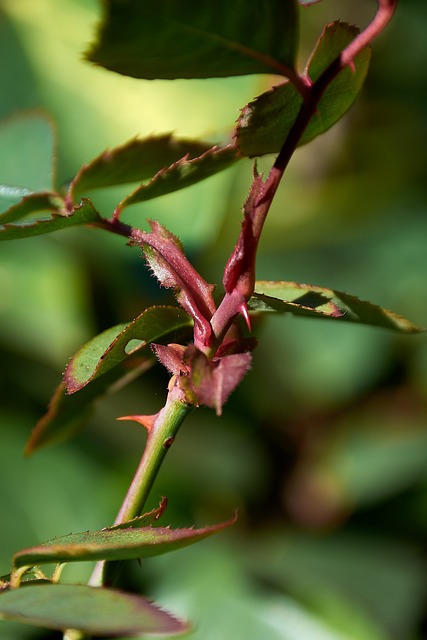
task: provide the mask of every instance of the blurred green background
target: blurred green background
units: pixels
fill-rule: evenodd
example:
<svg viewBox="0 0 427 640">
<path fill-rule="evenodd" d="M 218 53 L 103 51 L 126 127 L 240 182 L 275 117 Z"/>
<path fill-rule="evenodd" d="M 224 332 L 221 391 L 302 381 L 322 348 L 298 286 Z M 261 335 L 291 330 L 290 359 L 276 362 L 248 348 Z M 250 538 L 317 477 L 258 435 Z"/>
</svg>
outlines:
<svg viewBox="0 0 427 640">
<path fill-rule="evenodd" d="M 203 408 L 194 413 L 182 429 L 153 490 L 150 507 L 164 494 L 170 499 L 165 523 L 201 526 L 228 518 L 237 506 L 240 518 L 233 530 L 182 551 L 131 566 L 126 577 L 134 587 L 194 622 L 196 640 L 420 640 L 427 635 L 427 339 L 424 335 L 403 337 L 382 330 L 281 316 L 254 325 L 260 344 L 254 355 L 254 367 L 227 405 L 220 419 Z M 164 401 L 167 377 L 159 366 L 124 390 L 101 401 L 87 428 L 73 441 L 46 449 L 25 460 L 22 450 L 34 424 L 42 415 L 68 359 L 82 343 L 106 327 L 134 318 L 146 305 L 171 299 L 146 272 L 137 251 L 129 249 L 121 238 L 82 228 L 4 244 L 0 248 L 0 575 L 8 572 L 13 551 L 67 533 L 111 524 L 139 458 L 145 436 L 140 426 L 115 422 L 118 415 L 158 411 Z M 421 325 L 427 325 L 427 216 L 425 150 L 427 146 L 426 5 L 422 0 L 402 0 L 392 25 L 375 44 L 371 70 L 362 95 L 347 117 L 334 129 L 297 152 L 275 202 L 260 248 L 258 278 L 300 281 L 340 289 L 390 308 Z M 168 132 L 220 142 L 227 141 L 240 108 L 276 79 L 249 77 L 202 81 L 143 81 L 122 77 L 82 61 L 101 11 L 95 0 L 1 0 L 0 5 L 0 169 L 39 180 L 46 148 L 54 144 L 59 185 L 73 177 L 79 167 L 105 149 L 139 135 Z M 157 218 L 183 239 L 189 256 L 209 282 L 219 282 L 240 225 L 240 209 L 250 184 L 252 164 L 248 161 L 195 187 L 130 209 L 124 220 L 146 228 L 146 218 Z M 339 17 L 363 26 L 372 14 L 375 2 L 331 0 L 302 10 L 302 66 L 324 23 Z M 62 635 L 3 621 L 0 636 L 6 640 L 58 638 Z M 108 215 L 125 192 L 114 188 L 93 197 L 102 214 Z M 33 122 L 10 156 L 6 147 L 12 119 L 20 132 Z M 63 579 L 86 581 L 91 567 L 66 567 Z M 52 142 L 42 111 L 53 121 L 57 140 Z M 265 158 L 259 164 L 267 169 L 272 158 Z"/>
</svg>

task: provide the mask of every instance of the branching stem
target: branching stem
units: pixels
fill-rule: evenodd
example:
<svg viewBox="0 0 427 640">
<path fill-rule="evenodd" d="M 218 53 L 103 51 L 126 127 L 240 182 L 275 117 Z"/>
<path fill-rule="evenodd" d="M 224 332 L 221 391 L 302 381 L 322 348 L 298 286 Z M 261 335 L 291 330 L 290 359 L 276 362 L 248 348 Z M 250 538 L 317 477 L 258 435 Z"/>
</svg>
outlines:
<svg viewBox="0 0 427 640">
<path fill-rule="evenodd" d="M 305 98 L 297 117 L 268 176 L 257 204 L 260 218 L 264 221 L 276 192 L 284 172 L 311 118 L 315 113 L 319 102 L 324 92 L 336 76 L 347 66 L 352 66 L 355 58 L 360 51 L 367 46 L 381 33 L 391 19 L 396 8 L 397 0 L 378 0 L 378 8 L 376 14 L 371 22 L 341 53 L 327 68 L 305 93 Z"/>
<path fill-rule="evenodd" d="M 358 53 L 382 32 L 392 17 L 396 8 L 397 0 L 378 0 L 376 14 L 371 22 L 341 53 L 327 68 L 314 83 L 305 75 L 291 78 L 303 98 L 303 103 L 296 119 L 264 183 L 252 205 L 251 215 L 256 249 L 263 226 L 285 170 L 310 120 L 315 113 L 319 102 L 326 89 L 340 72 L 347 66 L 354 67 L 354 60 Z M 149 430 L 146 445 L 140 463 L 114 524 L 121 524 L 139 515 L 143 507 L 166 454 L 186 416 L 191 412 L 192 406 L 183 401 L 182 392 L 172 377 L 166 404 L 157 416 Z M 216 340 L 220 341 L 237 314 L 246 308 L 247 293 L 241 294 L 237 291 L 227 293 L 212 318 L 212 326 Z M 110 220 L 103 220 L 95 225 L 127 237 L 131 236 L 131 227 L 118 221 L 118 213 Z M 96 566 L 89 583 L 92 586 L 102 586 L 105 582 L 107 562 L 100 562 Z M 69 630 L 64 633 L 64 640 L 82 640 L 85 636 L 80 631 Z"/>
</svg>

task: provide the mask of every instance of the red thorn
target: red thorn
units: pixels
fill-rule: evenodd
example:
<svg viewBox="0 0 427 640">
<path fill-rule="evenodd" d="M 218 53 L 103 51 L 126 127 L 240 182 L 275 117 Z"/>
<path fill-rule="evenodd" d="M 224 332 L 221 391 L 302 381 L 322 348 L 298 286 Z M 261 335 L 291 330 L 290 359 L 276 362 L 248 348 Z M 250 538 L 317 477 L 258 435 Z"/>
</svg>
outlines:
<svg viewBox="0 0 427 640">
<path fill-rule="evenodd" d="M 244 318 L 248 328 L 250 332 L 251 330 L 251 324 L 247 306 L 246 302 L 242 302 L 240 306 L 239 307 L 239 311 L 242 315 Z"/>
<path fill-rule="evenodd" d="M 153 415 L 139 415 L 123 416 L 116 419 L 119 420 L 128 420 L 137 422 L 145 427 L 148 433 L 149 433 L 153 426 L 156 419 L 157 419 L 158 413 Z"/>
</svg>

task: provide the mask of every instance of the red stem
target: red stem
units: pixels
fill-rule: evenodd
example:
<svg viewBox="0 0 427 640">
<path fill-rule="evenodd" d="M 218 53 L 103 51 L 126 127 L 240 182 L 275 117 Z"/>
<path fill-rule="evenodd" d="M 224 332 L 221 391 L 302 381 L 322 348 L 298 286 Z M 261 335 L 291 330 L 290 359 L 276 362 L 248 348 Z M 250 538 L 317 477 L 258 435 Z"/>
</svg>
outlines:
<svg viewBox="0 0 427 640">
<path fill-rule="evenodd" d="M 252 263 L 252 278 L 247 278 L 247 274 L 240 274 L 255 283 L 255 254 L 265 221 L 285 170 L 310 120 L 315 113 L 319 102 L 325 91 L 337 75 L 347 66 L 354 67 L 354 57 L 382 32 L 392 17 L 396 8 L 397 0 L 378 0 L 378 6 L 376 14 L 370 23 L 341 53 L 325 70 L 315 82 L 311 83 L 310 79 L 305 76 L 299 77 L 304 83 L 304 100 L 297 117 L 264 183 L 258 192 L 258 196 L 251 206 L 251 214 L 252 248 L 254 252 Z M 212 323 L 215 337 L 220 341 L 225 334 L 237 314 L 242 312 L 242 307 L 253 292 L 253 285 L 252 291 L 246 290 L 243 297 L 236 291 L 228 290 L 212 319 Z M 242 250 L 248 249 L 242 236 L 243 230 L 236 246 L 242 243 Z M 242 261 L 242 269 L 248 268 L 246 264 Z M 259 178 L 255 171 L 254 181 Z M 230 259 L 236 254 L 236 248 Z"/>
<path fill-rule="evenodd" d="M 351 42 L 312 85 L 307 91 L 305 99 L 298 115 L 284 143 L 268 176 L 256 205 L 257 209 L 258 227 L 261 230 L 285 170 L 311 118 L 315 113 L 319 102 L 324 92 L 340 71 L 348 65 L 352 66 L 355 56 L 382 32 L 392 17 L 397 5 L 397 0 L 378 0 L 378 10 L 370 24 Z"/>
<path fill-rule="evenodd" d="M 376 14 L 371 22 L 346 48 L 341 54 L 340 58 L 342 66 L 351 65 L 355 57 L 360 51 L 362 49 L 373 41 L 384 29 L 390 21 L 397 7 L 397 0 L 378 0 L 378 8 Z"/>
</svg>

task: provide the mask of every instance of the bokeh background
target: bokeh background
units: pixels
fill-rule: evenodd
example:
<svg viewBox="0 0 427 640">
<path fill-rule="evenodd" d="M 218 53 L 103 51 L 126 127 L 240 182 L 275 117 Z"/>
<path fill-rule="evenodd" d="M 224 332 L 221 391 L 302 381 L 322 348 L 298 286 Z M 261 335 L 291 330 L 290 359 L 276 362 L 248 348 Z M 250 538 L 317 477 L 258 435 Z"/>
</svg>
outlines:
<svg viewBox="0 0 427 640">
<path fill-rule="evenodd" d="M 427 637 L 427 337 L 401 336 L 383 330 L 279 316 L 255 324 L 259 341 L 252 370 L 226 406 L 221 419 L 201 408 L 184 425 L 153 490 L 150 507 L 164 494 L 170 499 L 164 523 L 200 526 L 227 519 L 237 507 L 240 519 L 233 529 L 188 549 L 131 566 L 124 579 L 171 610 L 194 621 L 194 640 L 417 640 Z M 118 415 L 158 411 L 163 402 L 167 377 L 159 366 L 121 391 L 100 401 L 87 427 L 72 441 L 47 448 L 27 459 L 22 453 L 32 427 L 43 414 L 68 358 L 87 340 L 109 326 L 134 318 L 147 305 L 171 299 L 146 272 L 141 258 L 120 239 L 89 229 L 82 228 L 0 245 L 0 575 L 9 572 L 10 557 L 17 549 L 70 532 L 110 525 L 139 458 L 146 435 L 135 423 L 116 422 Z M 427 97 L 426 3 L 421 0 L 402 0 L 392 25 L 375 44 L 372 65 L 362 96 L 340 125 L 296 153 L 268 220 L 260 249 L 258 278 L 306 282 L 340 289 L 390 308 L 421 325 L 427 325 L 427 203 L 426 199 Z M 14 154 L 30 176 L 40 170 L 38 152 L 44 144 L 54 145 L 59 185 L 72 177 L 81 165 L 105 150 L 138 135 L 167 132 L 219 142 L 227 141 L 240 108 L 276 81 L 273 77 L 250 77 L 200 81 L 142 81 L 123 77 L 83 62 L 82 54 L 91 39 L 101 11 L 96 0 L 0 0 L 0 167 L 7 175 L 13 170 L 6 145 L 11 116 L 20 132 Z M 157 218 L 183 239 L 189 256 L 209 282 L 218 282 L 240 226 L 241 206 L 249 187 L 253 163 L 248 161 L 195 187 L 128 210 L 126 222 L 147 228 L 146 218 Z M 340 17 L 363 26 L 372 14 L 375 2 L 330 0 L 302 10 L 302 66 L 324 23 Z M 62 635 L 2 621 L 0 635 L 4 640 L 56 639 Z M 104 216 L 110 213 L 126 190 L 110 189 L 93 197 Z M 63 579 L 85 581 L 92 567 L 66 567 Z M 40 119 L 40 127 L 25 129 L 28 113 Z M 52 120 L 56 141 L 51 140 L 43 112 Z M 266 169 L 273 159 L 264 158 L 259 165 Z"/>
</svg>

